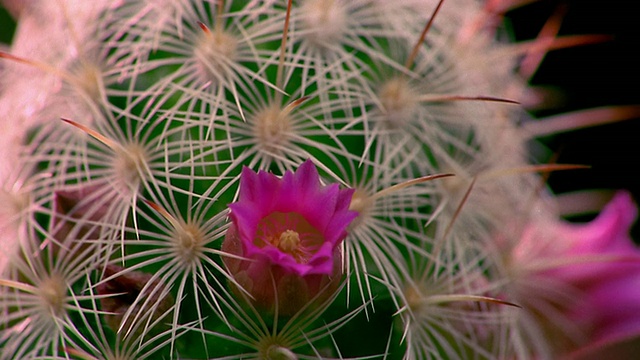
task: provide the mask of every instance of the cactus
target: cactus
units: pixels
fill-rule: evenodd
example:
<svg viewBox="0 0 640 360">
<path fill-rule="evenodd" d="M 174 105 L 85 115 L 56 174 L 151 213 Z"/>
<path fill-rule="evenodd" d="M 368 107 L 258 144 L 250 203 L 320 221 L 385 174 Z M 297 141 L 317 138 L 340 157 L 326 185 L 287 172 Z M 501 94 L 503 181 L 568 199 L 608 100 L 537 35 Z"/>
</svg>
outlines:
<svg viewBox="0 0 640 360">
<path fill-rule="evenodd" d="M 616 274 L 611 265 L 625 266 L 629 274 L 638 274 L 640 257 L 626 234 L 636 215 L 631 199 L 619 194 L 589 229 L 604 236 L 591 238 L 558 223 L 557 202 L 542 185 L 548 171 L 581 169 L 579 165 L 537 163 L 529 148 L 545 122 L 531 117 L 519 104 L 529 100 L 526 81 L 541 52 L 603 40 L 597 36 L 554 37 L 552 20 L 536 40 L 514 44 L 496 19 L 518 1 L 429 0 L 107 1 L 86 2 L 69 0 L 32 5 L 6 1 L 20 15 L 22 27 L 37 24 L 44 38 L 28 34 L 16 40 L 11 52 L 0 52 L 4 83 L 12 86 L 0 96 L 0 113 L 21 125 L 4 134 L 0 197 L 0 238 L 6 250 L 0 268 L 0 359 L 36 358 L 125 359 L 158 358 L 292 359 L 303 358 L 551 358 L 578 350 L 591 342 L 639 334 L 640 328 L 618 332 L 621 323 L 571 311 L 581 306 L 598 315 L 605 288 L 586 267 L 595 266 L 624 287 L 635 280 Z M 552 245 L 574 237 L 585 244 L 558 248 Z M 598 321 L 611 325 L 601 332 L 583 329 Z M 597 253 L 581 248 L 608 242 Z"/>
</svg>

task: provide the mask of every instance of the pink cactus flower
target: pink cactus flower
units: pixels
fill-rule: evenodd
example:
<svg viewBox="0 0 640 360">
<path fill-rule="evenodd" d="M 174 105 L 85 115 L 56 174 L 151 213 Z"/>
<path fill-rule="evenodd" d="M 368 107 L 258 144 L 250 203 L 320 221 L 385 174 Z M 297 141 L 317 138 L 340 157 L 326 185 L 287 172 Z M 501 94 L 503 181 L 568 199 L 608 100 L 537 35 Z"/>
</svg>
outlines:
<svg viewBox="0 0 640 360">
<path fill-rule="evenodd" d="M 265 309 L 278 310 L 278 314 L 293 314 L 313 300 L 324 299 L 335 291 L 342 275 L 342 254 L 339 246 L 347 235 L 347 227 L 358 214 L 349 210 L 353 189 L 339 189 L 339 184 L 321 185 L 317 170 L 309 159 L 299 167 L 295 173 L 287 171 L 282 178 L 263 171 L 256 173 L 245 167 L 241 175 L 239 200 L 229 206 L 231 210 L 230 217 L 232 223 L 225 237 L 222 250 L 245 259 L 226 257 L 224 261 L 236 281 L 253 299 L 255 305 Z"/>
<path fill-rule="evenodd" d="M 545 288 L 565 291 L 568 297 L 551 305 L 563 314 L 563 323 L 572 325 L 559 332 L 572 339 L 572 345 L 559 350 L 561 352 L 578 350 L 579 357 L 594 350 L 594 344 L 607 347 L 611 350 L 614 343 L 637 346 L 640 335 L 640 249 L 632 241 L 629 231 L 637 216 L 636 206 L 628 193 L 619 191 L 597 218 L 588 224 L 574 224 L 555 221 L 528 227 L 512 253 L 514 266 L 519 267 L 520 283 L 537 284 L 540 292 L 520 291 L 523 302 L 535 309 L 545 326 L 558 320 L 556 313 L 547 319 L 539 300 L 543 300 Z M 637 338 L 635 342 L 628 342 L 632 338 Z M 573 335 L 569 329 L 577 330 Z"/>
<path fill-rule="evenodd" d="M 596 220 L 581 230 L 590 239 L 575 247 L 577 253 L 597 253 L 609 257 L 600 264 L 587 264 L 581 278 L 576 273 L 576 282 L 585 292 L 587 302 L 593 310 L 589 315 L 577 310 L 575 316 L 590 317 L 591 329 L 590 340 L 591 346 L 597 344 L 612 351 L 623 352 L 630 348 L 638 349 L 640 345 L 640 250 L 633 242 L 629 235 L 629 229 L 636 218 L 637 210 L 629 194 L 622 191 L 612 200 Z"/>
</svg>

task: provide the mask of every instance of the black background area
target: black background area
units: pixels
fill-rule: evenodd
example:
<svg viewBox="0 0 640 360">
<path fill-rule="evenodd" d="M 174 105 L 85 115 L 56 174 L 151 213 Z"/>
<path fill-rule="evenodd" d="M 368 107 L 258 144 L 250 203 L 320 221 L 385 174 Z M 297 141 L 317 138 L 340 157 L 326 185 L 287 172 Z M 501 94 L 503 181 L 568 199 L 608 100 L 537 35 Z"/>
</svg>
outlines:
<svg viewBox="0 0 640 360">
<path fill-rule="evenodd" d="M 563 5 L 566 11 L 559 35 L 582 34 L 606 34 L 612 36 L 612 41 L 550 52 L 545 58 L 541 67 L 531 81 L 533 85 L 550 85 L 561 92 L 564 103 L 558 108 L 540 113 L 541 116 L 582 109 L 611 105 L 637 105 L 640 112 L 640 28 L 637 24 L 636 11 L 632 8 L 635 2 L 626 0 L 596 1 L 592 0 L 552 1 L 542 0 L 510 12 L 509 17 L 517 39 L 524 40 L 534 37 L 549 17 Z M 560 193 L 584 189 L 625 189 L 631 192 L 636 201 L 640 201 L 640 118 L 564 133 L 551 138 L 540 139 L 550 150 L 558 154 L 557 163 L 584 164 L 592 166 L 589 170 L 555 172 L 549 178 L 549 184 L 554 193 Z M 635 240 L 640 239 L 640 226 L 636 225 L 633 231 Z"/>
</svg>

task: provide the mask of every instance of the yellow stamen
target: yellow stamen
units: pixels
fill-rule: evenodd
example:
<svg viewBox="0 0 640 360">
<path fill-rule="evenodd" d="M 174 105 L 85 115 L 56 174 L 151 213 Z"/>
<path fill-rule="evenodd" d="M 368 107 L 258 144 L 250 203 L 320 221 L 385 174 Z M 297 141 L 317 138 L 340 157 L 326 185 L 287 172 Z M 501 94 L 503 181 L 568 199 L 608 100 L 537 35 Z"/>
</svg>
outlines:
<svg viewBox="0 0 640 360">
<path fill-rule="evenodd" d="M 292 253 L 298 249 L 300 242 L 300 238 L 298 233 L 292 230 L 286 230 L 280 235 L 277 247 L 281 250 L 287 253 Z"/>
</svg>

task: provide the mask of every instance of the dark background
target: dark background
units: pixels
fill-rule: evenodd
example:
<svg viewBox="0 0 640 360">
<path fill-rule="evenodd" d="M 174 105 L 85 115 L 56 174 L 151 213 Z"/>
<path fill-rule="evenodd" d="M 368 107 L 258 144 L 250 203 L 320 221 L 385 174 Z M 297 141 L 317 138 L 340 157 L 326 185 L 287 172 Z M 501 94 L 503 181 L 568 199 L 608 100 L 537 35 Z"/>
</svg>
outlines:
<svg viewBox="0 0 640 360">
<path fill-rule="evenodd" d="M 559 34 L 610 34 L 614 40 L 603 43 L 555 51 L 548 54 L 532 83 L 538 85 L 552 85 L 562 91 L 565 104 L 552 112 L 561 112 L 608 105 L 640 105 L 640 28 L 638 24 L 637 13 L 632 7 L 637 2 L 628 0 L 610 0 L 606 1 L 586 0 L 558 1 L 542 0 L 510 13 L 516 36 L 522 39 L 533 38 L 544 22 L 560 6 L 568 6 Z M 549 177 L 549 186 L 558 193 L 581 189 L 626 189 L 632 192 L 636 200 L 640 202 L 640 117 L 631 120 L 564 133 L 552 138 L 542 139 L 543 143 L 558 155 L 557 163 L 586 164 L 592 166 L 590 170 L 556 172 Z M 640 226 L 636 225 L 632 232 L 637 242 L 640 238 Z"/>
<path fill-rule="evenodd" d="M 632 0 L 541 0 L 510 12 L 508 16 L 517 40 L 532 39 L 551 15 L 561 6 L 567 6 L 560 34 L 608 34 L 613 36 L 613 40 L 609 42 L 555 51 L 547 55 L 539 71 L 532 80 L 533 85 L 550 85 L 561 91 L 563 103 L 561 107 L 546 111 L 542 115 L 607 105 L 640 105 L 640 26 L 633 24 L 637 21 L 637 12 L 631 7 L 637 2 Z M 558 155 L 557 163 L 586 164 L 592 166 L 590 170 L 555 172 L 549 178 L 549 185 L 554 192 L 559 193 L 582 189 L 626 189 L 632 192 L 636 199 L 640 200 L 640 157 L 637 153 L 640 141 L 640 118 L 622 122 L 564 133 L 552 138 L 541 139 L 545 146 Z M 10 43 L 15 24 L 8 14 L 0 6 L 0 42 Z M 640 225 L 634 228 L 634 239 L 640 239 Z"/>
</svg>

